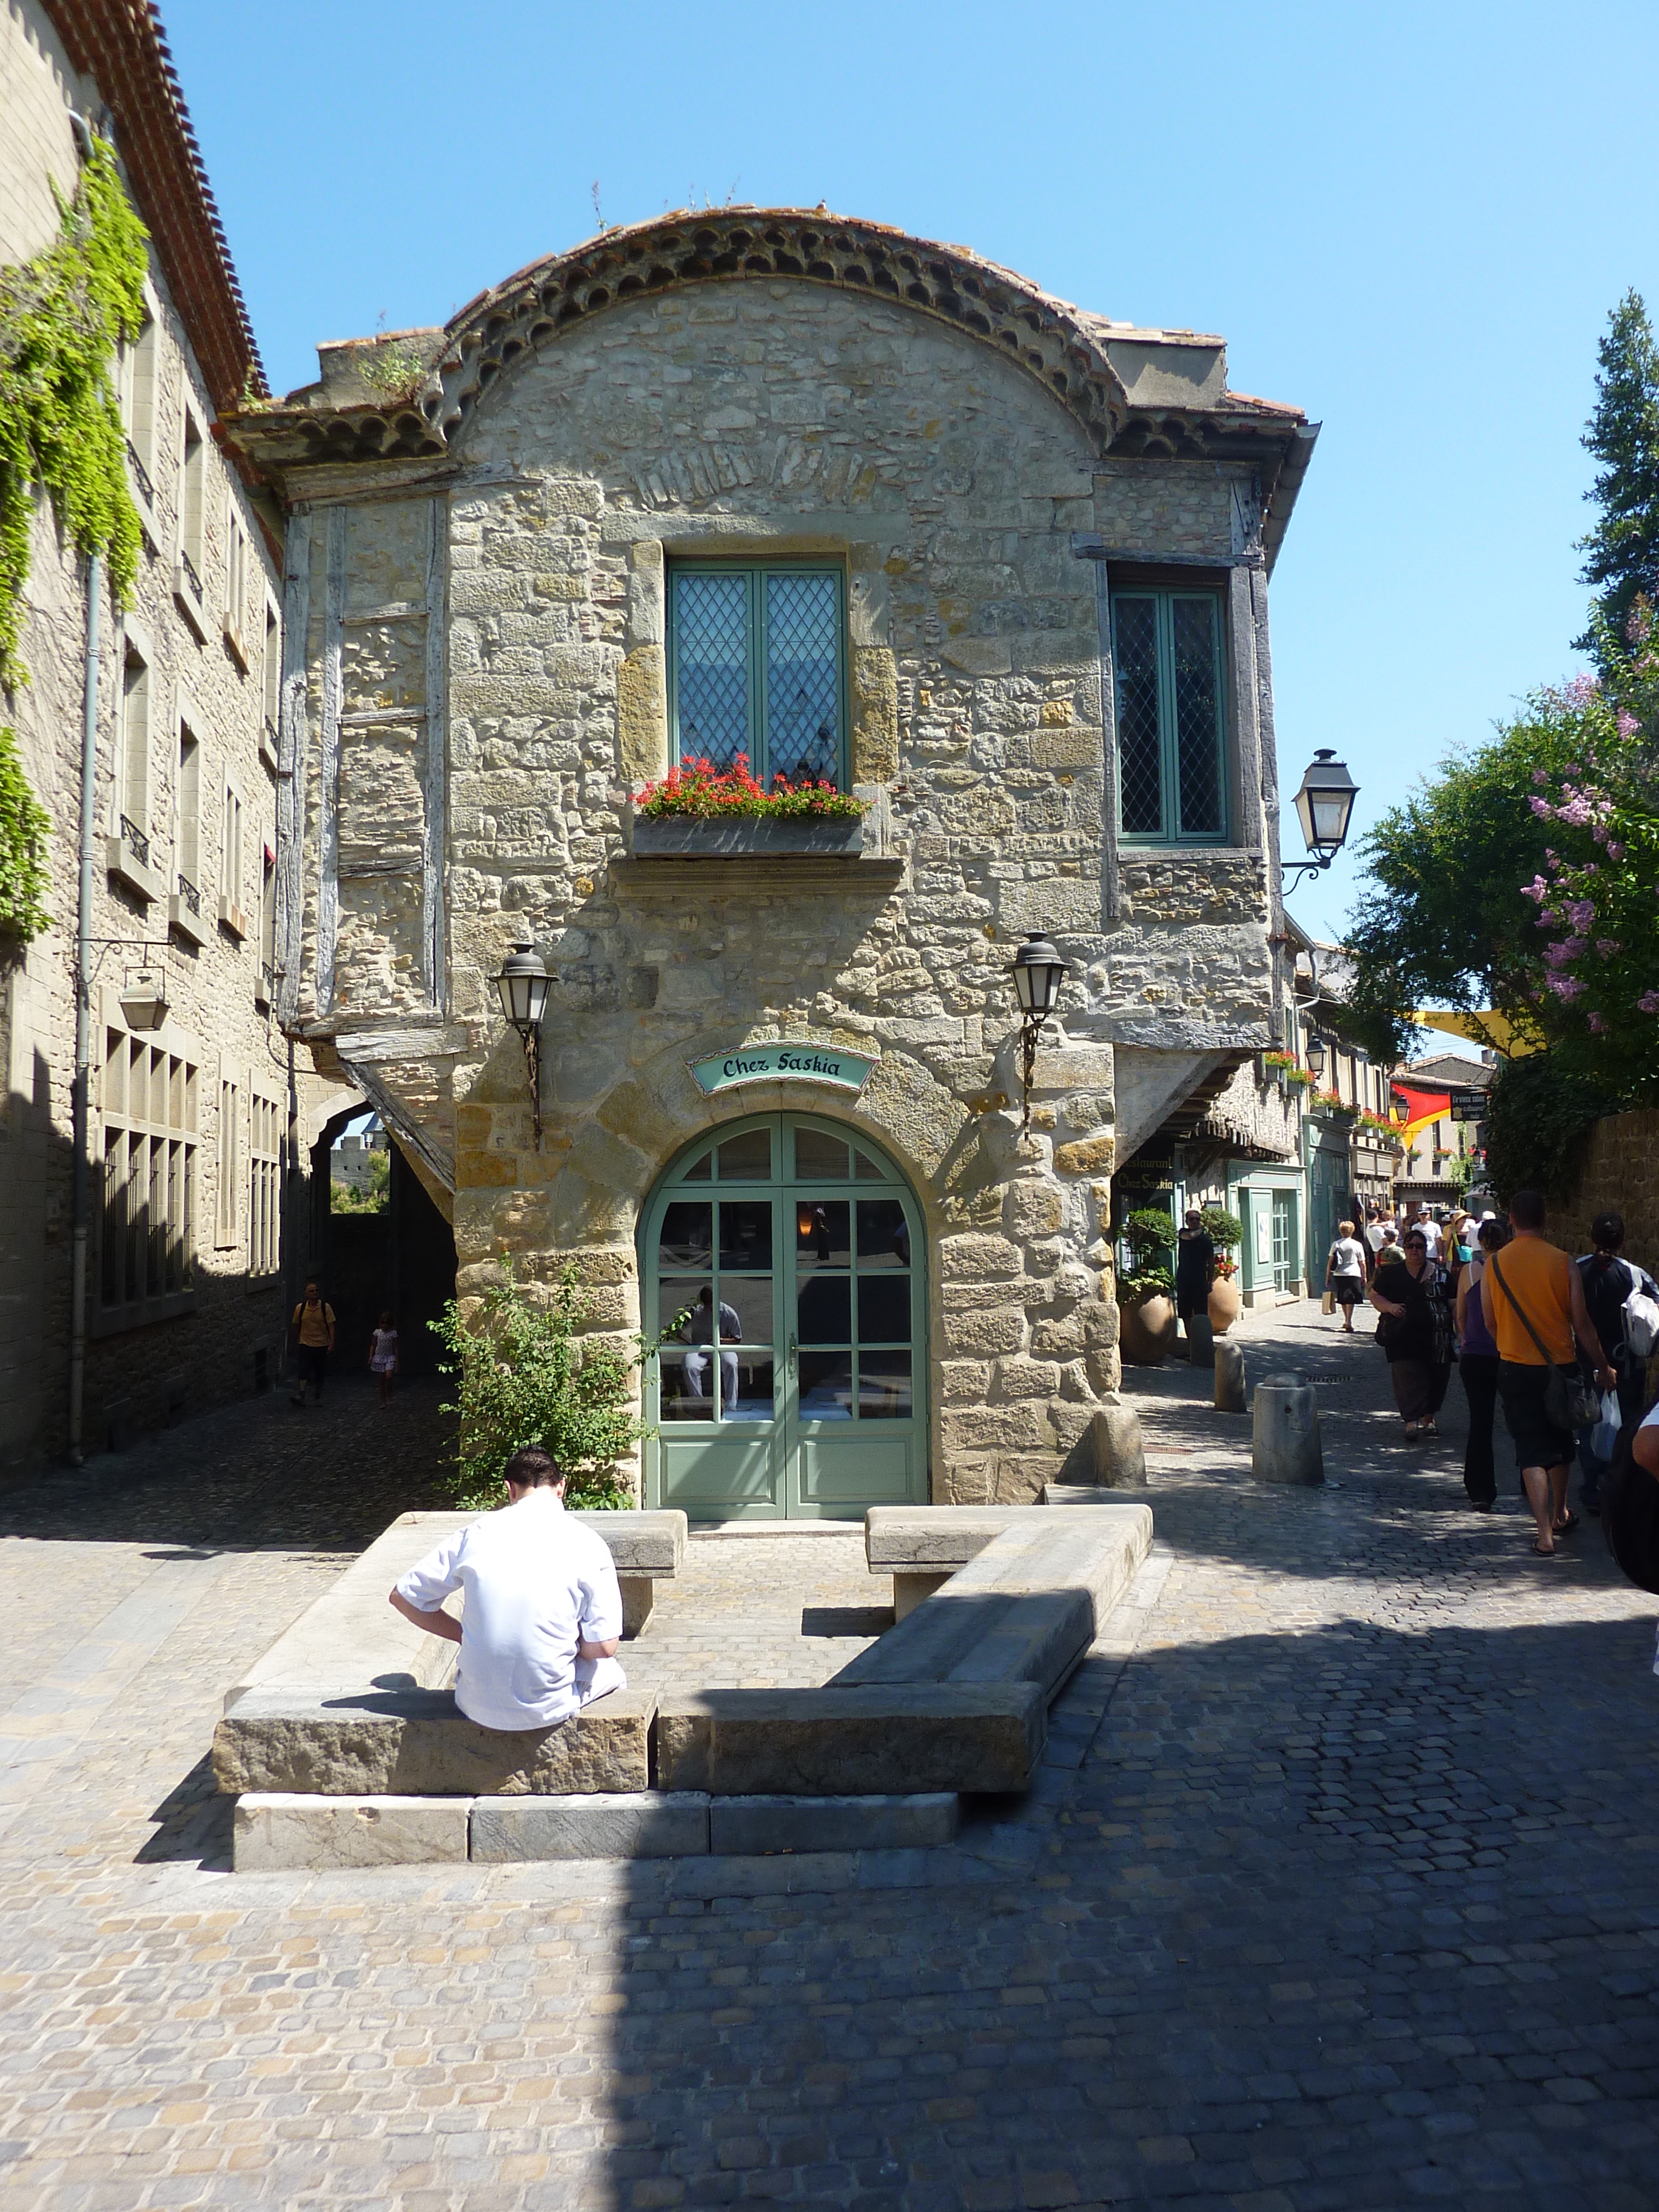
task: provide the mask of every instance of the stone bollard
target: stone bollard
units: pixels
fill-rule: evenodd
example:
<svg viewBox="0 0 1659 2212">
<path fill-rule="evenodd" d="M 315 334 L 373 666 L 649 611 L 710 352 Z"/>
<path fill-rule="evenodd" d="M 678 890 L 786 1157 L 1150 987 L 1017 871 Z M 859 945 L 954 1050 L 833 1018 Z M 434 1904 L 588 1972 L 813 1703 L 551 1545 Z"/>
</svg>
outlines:
<svg viewBox="0 0 1659 2212">
<path fill-rule="evenodd" d="M 1188 1317 L 1185 1323 L 1189 1363 L 1194 1369 L 1210 1369 L 1215 1365 L 1216 1343 L 1212 1323 L 1206 1315 L 1194 1315 Z"/>
<path fill-rule="evenodd" d="M 1241 1414 L 1248 1410 L 1243 1351 L 1242 1346 L 1224 1338 L 1213 1343 L 1214 1382 L 1214 1404 L 1217 1410 Z"/>
<path fill-rule="evenodd" d="M 1146 1488 L 1147 1479 L 1142 1432 L 1138 1415 L 1131 1407 L 1119 1405 L 1098 1407 L 1091 1419 L 1091 1429 L 1096 1482 L 1102 1486 Z"/>
<path fill-rule="evenodd" d="M 1309 1486 L 1323 1483 L 1322 1456 L 1316 1393 L 1305 1376 L 1297 1371 L 1265 1376 L 1256 1388 L 1254 1398 L 1252 1473 L 1255 1480 L 1275 1484 Z"/>
</svg>

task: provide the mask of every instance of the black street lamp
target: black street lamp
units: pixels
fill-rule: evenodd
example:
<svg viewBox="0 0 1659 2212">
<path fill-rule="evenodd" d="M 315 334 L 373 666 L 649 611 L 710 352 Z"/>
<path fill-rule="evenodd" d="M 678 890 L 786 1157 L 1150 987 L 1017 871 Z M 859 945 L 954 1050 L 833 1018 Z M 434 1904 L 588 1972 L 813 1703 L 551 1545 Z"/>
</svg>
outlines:
<svg viewBox="0 0 1659 2212">
<path fill-rule="evenodd" d="M 505 1018 L 520 1037 L 529 1071 L 535 1143 L 538 1150 L 541 1139 L 539 1038 L 551 981 L 545 965 L 528 939 L 519 941 L 494 980 Z"/>
<path fill-rule="evenodd" d="M 1020 1010 L 1023 1104 L 1022 1134 L 1029 1128 L 1030 1091 L 1038 1042 L 1043 1024 L 1054 1010 L 1067 969 L 1065 961 L 1042 932 L 1029 933 L 1016 954 L 1012 972 L 1016 995 Z"/>
<path fill-rule="evenodd" d="M 1325 871 L 1345 843 L 1358 791 L 1346 765 L 1336 760 L 1333 750 L 1321 749 L 1307 769 L 1293 802 L 1308 850 L 1316 857 L 1293 866 L 1297 877 Z"/>
<path fill-rule="evenodd" d="M 1324 1040 L 1320 1034 L 1315 1032 L 1310 1035 L 1305 1048 L 1305 1058 L 1310 1073 L 1317 1079 L 1322 1075 L 1326 1057 L 1326 1047 Z"/>
</svg>

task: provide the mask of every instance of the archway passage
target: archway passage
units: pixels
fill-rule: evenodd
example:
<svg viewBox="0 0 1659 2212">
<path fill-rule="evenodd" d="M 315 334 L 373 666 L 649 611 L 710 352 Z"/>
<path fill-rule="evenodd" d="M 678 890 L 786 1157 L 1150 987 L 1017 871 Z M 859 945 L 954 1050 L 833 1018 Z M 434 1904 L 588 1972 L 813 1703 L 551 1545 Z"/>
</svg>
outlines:
<svg viewBox="0 0 1659 2212">
<path fill-rule="evenodd" d="M 902 1175 L 877 1145 L 844 1125 L 809 1115 L 775 1114 L 736 1120 L 701 1138 L 676 1161 L 654 1189 L 641 1219 L 640 1258 L 647 1328 L 664 1336 L 647 1370 L 646 1418 L 656 1431 L 646 1446 L 647 1504 L 682 1508 L 695 1520 L 860 1517 L 870 1504 L 926 1502 L 927 1491 L 926 1239 L 921 1208 Z"/>
<path fill-rule="evenodd" d="M 367 1110 L 360 1101 L 330 1119 L 313 1147 L 309 1206 L 301 1267 L 295 1270 L 295 1297 L 307 1275 L 316 1275 L 337 1318 L 336 1369 L 342 1373 L 367 1373 L 370 1336 L 383 1310 L 392 1310 L 399 1333 L 399 1372 L 407 1378 L 434 1375 L 441 1348 L 429 1327 L 455 1293 L 457 1260 L 453 1231 L 392 1138 L 386 1206 L 381 1213 L 337 1214 L 331 1209 L 331 1152 L 342 1131 Z"/>
</svg>

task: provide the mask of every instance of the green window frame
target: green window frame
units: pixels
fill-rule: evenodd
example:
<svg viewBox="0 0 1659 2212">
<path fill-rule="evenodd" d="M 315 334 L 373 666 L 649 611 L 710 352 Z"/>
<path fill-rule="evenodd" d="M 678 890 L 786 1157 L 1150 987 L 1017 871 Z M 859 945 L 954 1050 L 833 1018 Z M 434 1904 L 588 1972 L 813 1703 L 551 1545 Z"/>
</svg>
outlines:
<svg viewBox="0 0 1659 2212">
<path fill-rule="evenodd" d="M 1118 827 L 1121 842 L 1132 844 L 1224 843 L 1228 836 L 1227 690 L 1223 599 L 1214 591 L 1127 587 L 1112 594 L 1111 619 L 1117 756 Z"/>
<path fill-rule="evenodd" d="M 677 762 L 705 757 L 720 771 L 732 768 L 739 752 L 746 754 L 752 774 L 769 788 L 780 775 L 793 782 L 824 781 L 845 790 L 848 742 L 845 570 L 838 563 L 795 561 L 763 563 L 674 562 L 667 568 L 668 687 L 672 757 Z"/>
</svg>

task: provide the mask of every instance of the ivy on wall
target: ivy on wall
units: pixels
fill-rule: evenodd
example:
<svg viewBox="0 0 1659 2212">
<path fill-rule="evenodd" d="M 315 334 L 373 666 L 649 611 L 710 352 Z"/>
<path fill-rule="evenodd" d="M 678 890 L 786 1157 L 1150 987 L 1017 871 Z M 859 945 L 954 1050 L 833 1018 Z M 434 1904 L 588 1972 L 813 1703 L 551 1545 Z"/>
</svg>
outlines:
<svg viewBox="0 0 1659 2212">
<path fill-rule="evenodd" d="M 41 933 L 50 922 L 43 903 L 48 883 L 46 854 L 50 820 L 30 789 L 17 756 L 14 731 L 0 726 L 0 932 L 24 943 Z"/>
<path fill-rule="evenodd" d="M 59 525 L 80 552 L 105 555 L 115 596 L 125 605 L 136 578 L 141 526 L 125 482 L 124 429 L 110 374 L 118 341 L 137 337 L 143 322 L 147 234 L 126 198 L 109 147 L 94 140 L 72 201 L 52 186 L 61 218 L 58 239 L 31 260 L 0 270 L 0 684 L 11 690 L 28 680 L 18 649 L 37 488 L 50 497 Z M 45 847 L 51 823 L 24 778 L 10 729 L 0 730 L 0 931 L 25 942 L 46 927 Z"/>
<path fill-rule="evenodd" d="M 117 343 L 137 337 L 143 321 L 147 233 L 129 204 L 108 145 L 94 139 L 72 201 L 54 190 L 62 218 L 58 238 L 29 261 L 0 270 L 0 682 L 11 689 L 27 678 L 17 655 L 36 487 L 46 491 L 61 526 L 80 552 L 105 555 L 116 597 L 125 605 L 136 576 L 141 528 L 125 481 L 124 429 L 110 374 Z"/>
</svg>

